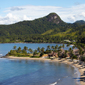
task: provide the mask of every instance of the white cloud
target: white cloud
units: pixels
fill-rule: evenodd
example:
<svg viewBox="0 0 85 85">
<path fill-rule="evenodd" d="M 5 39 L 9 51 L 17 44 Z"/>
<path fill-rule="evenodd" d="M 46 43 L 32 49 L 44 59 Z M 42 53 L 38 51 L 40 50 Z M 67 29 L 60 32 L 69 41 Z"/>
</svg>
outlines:
<svg viewBox="0 0 85 85">
<path fill-rule="evenodd" d="M 31 20 L 31 18 L 29 18 L 25 15 L 21 16 L 23 17 L 18 17 L 18 16 L 11 14 L 13 13 L 8 13 L 5 17 L 1 17 L 0 15 L 0 24 L 12 24 L 20 21 L 27 20 Z"/>
<path fill-rule="evenodd" d="M 74 20 L 75 22 L 75 16 L 71 16 L 67 18 L 69 19 L 69 20 L 73 22 Z"/>
<path fill-rule="evenodd" d="M 72 22 L 72 23 L 76 21 L 77 20 L 85 20 L 85 4 L 79 4 L 81 5 L 77 5 L 67 8 L 60 7 L 54 6 L 29 6 L 31 5 L 25 6 L 20 6 L 7 8 L 5 11 L 6 14 L 7 12 L 7 15 L 3 17 L 1 15 L 0 18 L 0 24 L 10 24 L 25 20 L 31 20 L 45 16 L 50 13 L 53 12 L 57 13 L 61 18 L 63 21 L 68 22 Z"/>
<path fill-rule="evenodd" d="M 85 12 L 81 12 L 80 16 L 84 17 L 85 19 Z"/>
<path fill-rule="evenodd" d="M 0 24 L 11 24 L 17 22 L 17 20 L 20 21 L 16 16 L 10 13 L 9 13 L 4 17 L 0 17 Z"/>
<path fill-rule="evenodd" d="M 9 10 L 14 11 L 24 10 L 24 8 L 20 7 L 13 7 Z"/>
</svg>

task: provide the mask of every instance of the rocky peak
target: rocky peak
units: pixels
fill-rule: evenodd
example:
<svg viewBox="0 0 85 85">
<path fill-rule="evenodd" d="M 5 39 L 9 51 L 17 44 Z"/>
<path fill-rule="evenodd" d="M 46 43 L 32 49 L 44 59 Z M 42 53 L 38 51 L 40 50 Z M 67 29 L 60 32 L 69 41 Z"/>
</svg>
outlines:
<svg viewBox="0 0 85 85">
<path fill-rule="evenodd" d="M 47 16 L 47 20 L 50 22 L 54 22 L 52 23 L 58 24 L 62 22 L 63 22 L 60 18 L 56 13 L 51 13 Z"/>
</svg>

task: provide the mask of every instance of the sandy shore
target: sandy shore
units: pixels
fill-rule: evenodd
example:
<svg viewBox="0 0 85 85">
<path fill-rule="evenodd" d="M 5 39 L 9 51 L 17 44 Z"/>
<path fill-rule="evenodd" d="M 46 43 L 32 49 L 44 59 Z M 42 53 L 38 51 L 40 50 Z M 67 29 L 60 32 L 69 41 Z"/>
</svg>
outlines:
<svg viewBox="0 0 85 85">
<path fill-rule="evenodd" d="M 80 83 L 81 85 L 85 85 L 85 67 L 82 67 L 82 65 L 79 65 L 79 63 L 76 64 L 70 61 L 68 60 L 70 59 L 61 59 L 63 60 L 55 59 L 53 60 L 41 58 L 35 58 L 23 57 L 19 57 L 9 56 L 6 58 L 13 59 L 19 59 L 32 60 L 40 60 L 44 61 L 45 60 L 53 62 L 58 61 L 56 62 L 66 63 L 70 65 L 72 65 L 78 68 L 78 69 L 80 73 Z"/>
</svg>

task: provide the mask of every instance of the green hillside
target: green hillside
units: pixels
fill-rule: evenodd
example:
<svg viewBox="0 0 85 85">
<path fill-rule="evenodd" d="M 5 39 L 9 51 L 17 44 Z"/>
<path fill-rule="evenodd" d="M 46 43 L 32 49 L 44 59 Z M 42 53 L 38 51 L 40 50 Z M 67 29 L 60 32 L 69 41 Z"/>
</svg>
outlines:
<svg viewBox="0 0 85 85">
<path fill-rule="evenodd" d="M 60 42 L 64 40 L 65 39 L 77 39 L 77 37 L 83 34 L 84 36 L 85 32 L 85 26 L 84 21 L 79 21 L 72 24 L 65 23 L 65 22 L 61 20 L 59 16 L 55 13 L 50 13 L 50 14 L 44 17 L 37 19 L 36 19 L 32 21 L 24 21 L 9 25 L 0 25 L 0 41 L 1 43 L 16 42 Z"/>
</svg>

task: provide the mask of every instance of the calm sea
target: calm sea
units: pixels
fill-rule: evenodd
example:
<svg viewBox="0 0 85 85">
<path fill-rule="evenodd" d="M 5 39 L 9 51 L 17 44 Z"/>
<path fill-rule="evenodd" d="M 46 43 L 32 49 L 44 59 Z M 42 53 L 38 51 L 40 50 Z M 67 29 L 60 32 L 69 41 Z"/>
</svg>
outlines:
<svg viewBox="0 0 85 85">
<path fill-rule="evenodd" d="M 77 69 L 69 65 L 61 63 L 55 62 L 44 61 L 28 60 L 18 60 L 14 59 L 16 60 L 10 59 L 0 58 L 0 85 L 80 85 L 78 79 L 79 81 L 78 77 L 79 79 L 79 73 Z M 17 46 L 18 49 L 19 46 L 23 49 L 24 46 L 28 46 L 26 47 L 31 48 L 34 50 L 38 48 L 38 47 L 42 47 L 46 48 L 48 45 L 53 46 L 57 45 L 53 43 L 54 44 L 46 43 L 47 44 L 40 43 L 42 44 L 36 43 L 13 43 L 9 44 L 9 43 L 7 44 L 0 44 L 0 54 L 1 56 L 6 54 L 7 52 L 14 48 L 13 47 L 13 46 Z M 65 47 L 65 49 L 70 49 L 68 48 L 70 47 L 66 48 L 68 47 Z M 56 44 L 59 45 L 63 45 L 61 44 Z M 66 43 L 65 45 L 66 46 Z"/>
<path fill-rule="evenodd" d="M 77 73 L 77 70 L 73 67 L 67 64 L 60 63 L 56 62 L 43 61 L 29 60 L 20 60 L 6 59 L 2 59 L 4 58 L 0 59 L 0 85 L 80 85 L 77 83 L 80 83 L 76 80 L 78 75 Z"/>
<path fill-rule="evenodd" d="M 16 48 L 21 47 L 23 50 L 24 46 L 27 46 L 29 48 L 27 49 L 32 48 L 34 50 L 38 48 L 38 47 L 42 48 L 43 47 L 46 49 L 48 45 L 53 46 L 58 45 L 59 46 L 63 44 L 48 43 L 2 43 L 4 44 L 0 44 L 0 56 L 2 56 L 6 55 L 9 51 L 13 49 L 13 45 L 14 46 L 18 47 Z M 68 46 L 67 48 L 65 43 L 65 48 L 64 49 L 66 50 L 70 48 Z M 70 47 L 72 47 L 71 45 Z"/>
</svg>

